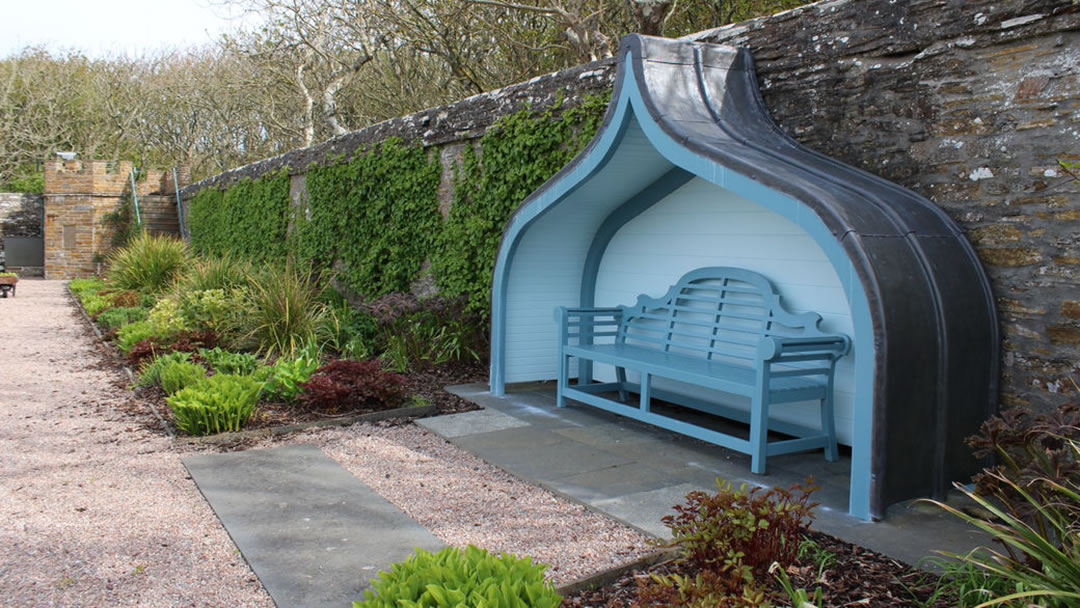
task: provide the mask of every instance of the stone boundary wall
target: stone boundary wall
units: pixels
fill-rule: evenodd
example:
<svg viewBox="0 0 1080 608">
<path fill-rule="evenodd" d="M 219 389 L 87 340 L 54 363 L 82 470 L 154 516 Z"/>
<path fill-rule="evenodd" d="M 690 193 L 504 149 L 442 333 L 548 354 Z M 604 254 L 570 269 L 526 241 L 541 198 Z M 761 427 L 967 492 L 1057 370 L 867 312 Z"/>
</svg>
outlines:
<svg viewBox="0 0 1080 608">
<path fill-rule="evenodd" d="M 750 47 L 756 60 L 764 102 L 781 128 L 803 144 L 915 190 L 941 205 L 966 231 L 986 265 L 994 285 L 1004 337 L 1002 403 L 1044 409 L 1076 396 L 1080 380 L 1080 186 L 1058 163 L 1080 159 L 1080 6 L 1063 0 L 831 0 L 687 37 L 696 40 Z M 568 104 L 610 88 L 615 70 L 610 60 L 588 64 L 380 124 L 212 177 L 182 190 L 185 199 L 206 187 L 223 187 L 236 180 L 289 166 L 294 178 L 294 198 L 302 199 L 304 167 L 355 153 L 392 136 L 419 143 L 440 154 L 444 167 L 444 202 L 448 200 L 450 171 L 463 146 L 482 135 L 499 117 L 528 105 L 543 107 L 562 95 Z"/>
<path fill-rule="evenodd" d="M 16 237 L 41 237 L 43 227 L 44 199 L 42 194 L 16 193 L 0 193 L 0 249 L 2 249 L 3 238 L 7 236 Z"/>
</svg>

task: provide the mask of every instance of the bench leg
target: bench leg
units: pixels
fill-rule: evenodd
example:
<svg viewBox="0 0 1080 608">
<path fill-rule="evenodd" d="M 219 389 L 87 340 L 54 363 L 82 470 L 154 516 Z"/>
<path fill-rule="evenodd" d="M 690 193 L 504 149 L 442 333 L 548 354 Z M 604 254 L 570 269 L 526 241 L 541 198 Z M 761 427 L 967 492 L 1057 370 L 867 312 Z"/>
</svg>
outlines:
<svg viewBox="0 0 1080 608">
<path fill-rule="evenodd" d="M 570 356 L 560 352 L 560 363 L 558 373 L 556 403 L 557 407 L 562 408 L 566 407 L 566 399 L 564 394 L 564 390 L 568 385 L 569 368 Z"/>
<path fill-rule="evenodd" d="M 751 472 L 755 474 L 766 474 L 768 420 L 768 405 L 762 393 L 753 398 L 751 410 L 749 443 L 751 452 Z"/>
<path fill-rule="evenodd" d="M 836 462 L 838 459 L 838 449 L 836 437 L 832 391 L 829 391 L 825 398 L 821 400 L 821 423 L 822 431 L 826 436 L 825 457 L 828 462 Z"/>
<path fill-rule="evenodd" d="M 618 393 L 620 401 L 624 402 L 628 402 L 629 398 L 626 388 L 627 383 L 626 370 L 622 367 L 616 367 L 616 378 L 619 385 Z"/>
<path fill-rule="evenodd" d="M 640 404 L 639 409 L 643 412 L 650 412 L 651 392 L 651 375 L 645 372 L 641 372 L 640 395 Z"/>
</svg>

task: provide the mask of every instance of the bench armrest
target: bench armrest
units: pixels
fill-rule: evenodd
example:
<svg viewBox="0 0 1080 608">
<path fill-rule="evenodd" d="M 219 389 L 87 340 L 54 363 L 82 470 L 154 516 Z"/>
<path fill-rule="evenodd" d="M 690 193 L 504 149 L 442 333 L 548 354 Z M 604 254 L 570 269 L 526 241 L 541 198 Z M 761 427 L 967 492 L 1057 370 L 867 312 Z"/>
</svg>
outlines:
<svg viewBox="0 0 1080 608">
<path fill-rule="evenodd" d="M 850 349 L 850 339 L 843 335 L 789 338 L 773 336 L 762 338 L 758 345 L 757 356 L 762 362 L 791 362 L 829 359 L 834 361 L 846 355 Z"/>
<path fill-rule="evenodd" d="M 595 337 L 609 337 L 615 335 L 622 316 L 622 309 L 617 307 L 595 308 L 572 308 L 559 306 L 555 310 L 555 317 L 560 327 L 560 336 L 561 344 L 568 345 L 570 338 L 576 338 L 580 344 L 589 343 Z"/>
</svg>

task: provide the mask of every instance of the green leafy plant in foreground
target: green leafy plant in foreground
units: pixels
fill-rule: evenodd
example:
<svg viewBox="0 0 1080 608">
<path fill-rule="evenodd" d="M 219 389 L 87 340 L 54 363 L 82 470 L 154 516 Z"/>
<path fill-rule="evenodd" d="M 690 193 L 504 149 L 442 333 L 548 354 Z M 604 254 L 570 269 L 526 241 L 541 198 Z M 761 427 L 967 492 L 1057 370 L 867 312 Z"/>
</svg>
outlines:
<svg viewBox="0 0 1080 608">
<path fill-rule="evenodd" d="M 96 317 L 96 321 L 108 330 L 116 329 L 136 321 L 146 320 L 148 313 L 148 309 L 141 307 L 118 307 L 108 309 L 103 311 Z"/>
<path fill-rule="evenodd" d="M 380 572 L 362 601 L 353 602 L 353 608 L 414 608 L 444 606 L 450 607 L 461 606 L 492 608 L 554 608 L 560 605 L 562 599 L 542 576 L 546 565 L 532 563 L 530 557 L 518 558 L 512 554 L 494 555 L 483 549 L 470 545 L 464 549 L 448 547 L 434 554 L 420 548 L 404 561 L 393 564 L 389 572 Z"/>
<path fill-rule="evenodd" d="M 141 367 L 136 385 L 141 386 L 156 386 L 161 384 L 161 369 L 173 362 L 186 362 L 191 360 L 192 353 L 179 351 L 175 351 L 153 357 L 151 360 Z"/>
<path fill-rule="evenodd" d="M 188 361 L 172 361 L 162 366 L 159 372 L 160 386 L 167 395 L 172 395 L 184 388 L 195 384 L 205 378 L 206 370 L 202 365 Z"/>
<path fill-rule="evenodd" d="M 190 435 L 199 436 L 240 430 L 253 413 L 261 386 L 259 382 L 250 376 L 236 376 L 224 374 L 219 374 L 204 379 L 179 391 L 166 399 L 173 414 L 173 421 L 180 430 Z"/>
<path fill-rule="evenodd" d="M 308 352 L 291 359 L 280 358 L 271 365 L 261 369 L 260 374 L 264 381 L 262 392 L 263 397 L 270 400 L 287 401 L 295 400 L 303 388 L 303 384 L 309 380 L 320 364 L 317 354 L 311 348 Z"/>
</svg>

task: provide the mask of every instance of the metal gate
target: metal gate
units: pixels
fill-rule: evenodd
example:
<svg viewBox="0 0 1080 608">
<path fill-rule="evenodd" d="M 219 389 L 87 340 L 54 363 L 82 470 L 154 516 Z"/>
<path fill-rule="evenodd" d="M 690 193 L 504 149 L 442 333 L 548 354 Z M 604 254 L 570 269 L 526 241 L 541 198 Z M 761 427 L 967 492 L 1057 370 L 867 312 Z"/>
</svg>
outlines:
<svg viewBox="0 0 1080 608">
<path fill-rule="evenodd" d="M 5 262 L 8 267 L 44 267 L 44 243 L 42 237 L 16 237 L 11 236 L 3 238 Z"/>
</svg>

